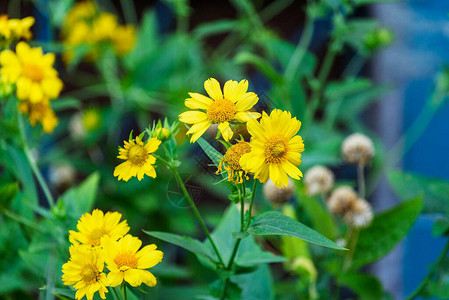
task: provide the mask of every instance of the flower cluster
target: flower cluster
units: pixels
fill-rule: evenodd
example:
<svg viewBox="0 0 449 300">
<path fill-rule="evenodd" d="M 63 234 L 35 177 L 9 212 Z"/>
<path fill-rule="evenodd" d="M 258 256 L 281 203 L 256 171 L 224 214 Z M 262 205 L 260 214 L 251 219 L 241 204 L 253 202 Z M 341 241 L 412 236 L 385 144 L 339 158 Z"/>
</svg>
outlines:
<svg viewBox="0 0 449 300">
<path fill-rule="evenodd" d="M 237 182 L 241 182 L 243 172 L 253 174 L 255 178 L 264 184 L 270 178 L 279 189 L 288 185 L 288 177 L 300 180 L 302 173 L 297 167 L 301 162 L 301 153 L 305 148 L 301 137 L 296 135 L 300 128 L 301 122 L 291 116 L 290 112 L 274 109 L 269 116 L 266 112 L 262 114 L 250 111 L 258 101 L 258 96 L 252 92 L 248 92 L 248 80 L 243 80 L 239 82 L 230 80 L 225 83 L 223 93 L 217 80 L 210 78 L 204 82 L 204 87 L 210 98 L 196 93 L 189 93 L 191 98 L 185 99 L 185 105 L 192 110 L 184 112 L 178 116 L 180 121 L 189 124 L 193 124 L 187 132 L 188 136 L 192 133 L 191 142 L 195 142 L 212 124 L 218 124 L 218 128 L 225 141 L 230 141 L 234 134 L 230 125 L 240 123 L 246 123 L 248 132 L 252 135 L 250 143 L 239 143 L 229 148 L 218 169 L 223 167 L 228 171 L 229 180 L 233 181 L 234 175 L 237 175 Z M 260 122 L 256 121 L 261 117 Z"/>
<path fill-rule="evenodd" d="M 28 17 L 21 19 L 9 19 L 7 15 L 0 15 L 0 48 L 7 47 L 13 42 L 20 39 L 25 39 L 29 40 L 32 36 L 30 29 L 33 24 L 34 24 L 35 20 L 33 17 Z"/>
<path fill-rule="evenodd" d="M 8 85 L 15 87 L 17 97 L 20 101 L 19 105 L 19 109 L 21 113 L 28 115 L 31 125 L 35 126 L 38 122 L 42 124 L 44 131 L 50 133 L 58 123 L 58 120 L 50 105 L 50 101 L 58 97 L 63 87 L 63 83 L 59 77 L 57 72 L 53 67 L 55 60 L 55 55 L 51 53 L 44 54 L 41 47 L 32 48 L 25 42 L 21 41 L 16 46 L 14 51 L 10 49 L 3 50 L 0 54 L 0 69 L 1 81 L 3 86 Z M 32 36 L 28 29 L 34 22 L 33 18 L 29 17 L 21 20 L 6 20 L 10 23 L 17 24 L 9 28 L 15 33 L 8 38 L 28 38 Z M 1 22 L 5 22 L 3 18 L 0 22 L 0 33 L 5 37 L 6 31 Z"/>
<path fill-rule="evenodd" d="M 92 214 L 86 213 L 79 220 L 77 226 L 78 231 L 70 231 L 69 239 L 72 244 L 70 248 L 70 260 L 62 266 L 62 279 L 65 285 L 71 285 L 77 290 L 75 299 L 80 299 L 86 296 L 89 300 L 93 299 L 95 292 L 99 292 L 100 297 L 105 300 L 108 286 L 114 287 L 120 285 L 124 281 L 135 287 L 143 283 L 151 287 L 156 286 L 156 277 L 147 270 L 162 261 L 163 253 L 154 244 L 145 246 L 141 249 L 142 243 L 139 238 L 127 234 L 130 228 L 125 220 L 120 222 L 122 215 L 117 212 L 108 212 L 104 214 L 101 210 L 95 209 Z"/>
<path fill-rule="evenodd" d="M 134 26 L 130 25 L 119 25 L 116 16 L 110 13 L 99 11 L 96 5 L 93 1 L 88 1 L 84 2 L 80 2 L 74 5 L 67 14 L 62 27 L 62 37 L 67 49 L 63 56 L 65 61 L 69 62 L 74 58 L 75 52 L 75 47 L 82 45 L 94 46 L 103 43 L 108 43 L 112 45 L 115 53 L 118 55 L 125 55 L 133 49 L 136 38 L 136 31 Z M 92 47 L 86 56 L 93 60 L 97 59 L 99 54 L 99 47 Z"/>
</svg>

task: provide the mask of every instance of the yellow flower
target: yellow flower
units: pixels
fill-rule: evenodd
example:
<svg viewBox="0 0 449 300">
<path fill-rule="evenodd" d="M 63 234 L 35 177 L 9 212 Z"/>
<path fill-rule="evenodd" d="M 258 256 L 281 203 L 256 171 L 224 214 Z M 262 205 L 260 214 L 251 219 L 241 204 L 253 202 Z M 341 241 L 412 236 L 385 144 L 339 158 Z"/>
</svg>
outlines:
<svg viewBox="0 0 449 300">
<path fill-rule="evenodd" d="M 132 286 L 137 287 L 143 283 L 151 287 L 155 286 L 157 282 L 155 276 L 145 269 L 153 267 L 163 260 L 163 252 L 155 249 L 158 247 L 154 244 L 145 246 L 140 250 L 142 243 L 138 238 L 130 235 L 127 235 L 118 241 L 115 241 L 109 238 L 104 238 L 102 241 L 102 245 L 105 255 L 107 267 L 110 271 L 107 276 L 108 282 L 110 286 L 114 287 L 122 283 L 124 280 Z"/>
<path fill-rule="evenodd" d="M 16 47 L 16 53 L 8 49 L 1 52 L 0 55 L 1 75 L 11 82 L 16 83 L 17 89 L 17 97 L 22 100 L 28 100 L 35 103 L 49 99 L 57 98 L 62 89 L 63 85 L 62 81 L 58 77 L 58 72 L 52 67 L 56 56 L 52 53 L 43 54 L 42 48 L 32 48 L 24 42 L 19 42 Z"/>
<path fill-rule="evenodd" d="M 76 299 L 82 299 L 85 295 L 88 300 L 92 300 L 95 292 L 99 292 L 101 298 L 106 299 L 105 295 L 108 291 L 106 287 L 107 285 L 107 279 L 105 273 L 103 273 L 105 259 L 100 248 L 91 248 L 84 245 L 72 245 L 70 248 L 70 260 L 62 266 L 62 271 L 63 273 L 62 278 L 64 285 L 73 285 L 77 291 L 75 295 Z"/>
<path fill-rule="evenodd" d="M 93 40 L 97 42 L 105 40 L 110 40 L 114 36 L 116 29 L 118 25 L 116 16 L 110 13 L 101 13 L 97 19 L 95 19 L 92 25 L 92 29 L 91 33 Z"/>
<path fill-rule="evenodd" d="M 127 25 L 123 26 L 117 26 L 114 33 L 112 37 L 112 40 L 115 52 L 119 55 L 124 55 L 128 53 L 134 48 L 136 37 L 136 31 L 134 26 L 130 25 Z"/>
<path fill-rule="evenodd" d="M 300 165 L 301 161 L 301 156 L 300 152 L 304 152 L 304 146 L 302 138 L 296 135 L 302 123 L 295 118 L 291 118 L 290 112 L 274 109 L 269 116 L 264 112 L 260 121 L 252 120 L 248 121 L 247 126 L 248 130 L 252 137 L 250 142 L 251 148 L 251 152 L 242 156 L 240 163 L 244 170 L 254 173 L 255 178 L 258 178 L 260 182 L 265 183 L 270 178 L 275 185 L 280 189 L 284 186 L 288 186 L 288 176 L 299 180 L 302 173 L 296 166 Z"/>
<path fill-rule="evenodd" d="M 69 231 L 69 239 L 72 244 L 79 244 L 79 243 L 92 246 L 100 246 L 102 237 L 107 236 L 114 240 L 116 240 L 124 236 L 130 229 L 125 220 L 120 222 L 122 215 L 117 212 L 108 212 L 105 214 L 100 210 L 94 208 L 92 214 L 86 213 L 82 215 L 77 225 L 79 232 L 73 231 Z"/>
<path fill-rule="evenodd" d="M 183 113 L 179 115 L 180 121 L 189 124 L 193 124 L 187 133 L 192 134 L 191 143 L 195 142 L 209 127 L 212 124 L 219 124 L 218 128 L 222 134 L 224 139 L 228 141 L 232 138 L 233 133 L 230 127 L 230 123 L 235 121 L 244 123 L 252 119 L 256 119 L 260 117 L 260 113 L 248 111 L 258 102 L 258 96 L 252 92 L 247 93 L 248 85 L 248 80 L 243 80 L 239 82 L 230 80 L 225 83 L 223 95 L 220 85 L 216 79 L 210 78 L 204 82 L 204 87 L 211 98 L 195 93 L 188 93 L 192 97 L 185 100 L 185 105 L 192 110 Z"/>
<path fill-rule="evenodd" d="M 114 171 L 114 176 L 118 177 L 118 180 L 122 180 L 128 181 L 132 177 L 137 177 L 139 181 L 146 175 L 155 178 L 157 174 L 153 165 L 157 159 L 150 153 L 154 153 L 162 142 L 155 138 L 150 138 L 145 145 L 137 136 L 135 140 L 131 139 L 128 142 L 124 140 L 124 148 L 119 147 L 119 154 L 118 158 L 126 161 L 117 166 Z"/>
<path fill-rule="evenodd" d="M 32 34 L 30 30 L 31 26 L 35 23 L 35 19 L 34 18 L 30 16 L 31 17 L 26 17 L 23 19 L 10 19 L 9 22 L 10 27 L 13 33 L 16 38 L 23 38 L 28 40 L 32 38 Z"/>
<path fill-rule="evenodd" d="M 8 19 L 8 15 L 0 15 L 0 34 L 8 41 L 11 37 L 19 39 L 22 38 L 26 39 L 30 39 L 32 36 L 30 29 L 33 24 L 34 24 L 35 20 L 33 17 L 27 17 L 23 19 Z"/>
<path fill-rule="evenodd" d="M 244 141 L 241 141 L 236 144 L 230 147 L 226 152 L 219 164 L 218 168 L 217 173 L 222 171 L 223 167 L 228 173 L 228 180 L 237 183 L 242 183 L 243 179 L 243 174 L 244 172 L 239 162 L 241 157 L 245 154 L 250 152 L 251 150 L 250 144 Z"/>
<path fill-rule="evenodd" d="M 93 108 L 89 109 L 88 109 L 83 113 L 82 118 L 82 123 L 85 129 L 90 132 L 95 130 L 99 128 L 101 124 L 101 116 L 98 110 Z"/>
<path fill-rule="evenodd" d="M 21 113 L 28 115 L 31 126 L 35 126 L 37 122 L 41 123 L 44 131 L 50 134 L 59 123 L 58 119 L 56 115 L 52 109 L 48 100 L 44 99 L 43 101 L 35 103 L 31 102 L 21 102 L 19 105 L 19 109 Z"/>
</svg>

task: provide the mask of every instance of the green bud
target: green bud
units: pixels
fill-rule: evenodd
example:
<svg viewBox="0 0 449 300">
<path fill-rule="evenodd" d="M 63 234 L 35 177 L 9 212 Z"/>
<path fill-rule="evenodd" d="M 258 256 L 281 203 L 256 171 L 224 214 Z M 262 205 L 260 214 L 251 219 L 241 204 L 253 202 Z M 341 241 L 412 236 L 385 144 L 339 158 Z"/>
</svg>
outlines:
<svg viewBox="0 0 449 300">
<path fill-rule="evenodd" d="M 170 130 L 164 127 L 163 127 L 155 130 L 155 137 L 161 141 L 165 141 L 170 138 L 172 133 L 171 132 Z"/>
</svg>

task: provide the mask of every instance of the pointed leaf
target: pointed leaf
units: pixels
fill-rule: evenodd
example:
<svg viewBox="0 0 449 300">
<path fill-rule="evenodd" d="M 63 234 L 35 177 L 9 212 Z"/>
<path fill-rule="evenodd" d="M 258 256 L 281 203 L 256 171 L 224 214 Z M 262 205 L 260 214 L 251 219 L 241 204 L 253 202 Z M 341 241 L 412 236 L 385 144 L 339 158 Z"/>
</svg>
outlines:
<svg viewBox="0 0 449 300">
<path fill-rule="evenodd" d="M 315 244 L 334 249 L 343 250 L 347 250 L 339 246 L 316 231 L 301 223 L 291 218 L 286 216 L 279 212 L 272 211 L 261 214 L 255 217 L 248 231 L 253 234 L 258 235 L 284 235 L 296 237 Z"/>
</svg>

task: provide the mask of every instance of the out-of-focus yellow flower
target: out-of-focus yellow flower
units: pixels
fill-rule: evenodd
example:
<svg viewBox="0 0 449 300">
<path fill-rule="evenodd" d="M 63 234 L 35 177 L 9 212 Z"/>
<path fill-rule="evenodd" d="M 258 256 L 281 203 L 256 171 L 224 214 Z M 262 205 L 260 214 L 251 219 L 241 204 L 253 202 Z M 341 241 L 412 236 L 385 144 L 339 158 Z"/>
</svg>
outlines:
<svg viewBox="0 0 449 300">
<path fill-rule="evenodd" d="M 75 295 L 76 299 L 82 299 L 85 295 L 88 300 L 92 300 L 95 293 L 98 291 L 102 299 L 106 299 L 105 295 L 108 291 L 106 287 L 108 285 L 106 276 L 103 272 L 105 260 L 101 249 L 97 248 L 93 248 L 83 245 L 70 246 L 70 260 L 62 266 L 62 271 L 63 273 L 62 278 L 64 285 L 72 285 L 77 291 Z"/>
<path fill-rule="evenodd" d="M 117 212 L 107 212 L 105 215 L 101 210 L 95 209 L 92 214 L 88 213 L 83 214 L 78 222 L 77 227 L 80 232 L 73 231 L 69 231 L 69 239 L 72 244 L 82 244 L 92 246 L 100 246 L 102 237 L 106 236 L 115 241 L 124 236 L 130 229 L 126 221 L 126 220 L 120 222 L 122 215 Z"/>
<path fill-rule="evenodd" d="M 118 25 L 116 16 L 110 13 L 101 13 L 98 18 L 93 21 L 91 34 L 93 42 L 100 42 L 106 40 L 111 40 L 116 30 Z"/>
<path fill-rule="evenodd" d="M 107 277 L 110 286 L 114 287 L 120 284 L 124 281 L 135 287 L 139 286 L 143 283 L 151 287 L 155 286 L 157 281 L 154 275 L 145 269 L 153 267 L 163 260 L 163 252 L 157 249 L 155 244 L 145 246 L 140 250 L 142 243 L 138 238 L 130 235 L 127 235 L 118 241 L 108 238 L 103 238 L 102 242 L 102 246 L 105 254 L 107 267 L 110 271 Z"/>
<path fill-rule="evenodd" d="M 11 82 L 16 83 L 17 91 L 17 97 L 21 100 L 28 100 L 33 103 L 35 103 L 58 97 L 62 89 L 63 85 L 62 81 L 58 78 L 58 73 L 53 67 L 55 56 L 52 52 L 44 55 L 41 47 L 31 48 L 26 42 L 19 42 L 16 47 L 16 53 L 8 49 L 0 52 L 0 63 L 1 67 L 0 72 L 2 77 Z"/>
<path fill-rule="evenodd" d="M 0 15 L 0 34 L 8 43 L 11 38 L 16 39 L 31 39 L 32 35 L 30 29 L 36 20 L 32 17 L 26 17 L 22 19 L 8 19 L 8 15 Z"/>
<path fill-rule="evenodd" d="M 115 52 L 119 55 L 124 55 L 130 52 L 134 47 L 136 39 L 136 31 L 134 26 L 130 25 L 127 25 L 123 26 L 118 26 L 115 31 L 112 37 L 112 40 Z"/>
<path fill-rule="evenodd" d="M 161 142 L 161 141 L 156 138 L 150 138 L 147 143 L 144 144 L 138 136 L 135 140 L 129 138 L 129 141 L 124 141 L 124 148 L 119 147 L 119 154 L 118 158 L 126 161 L 117 166 L 114 171 L 114 176 L 118 177 L 118 180 L 123 180 L 127 181 L 132 177 L 137 177 L 139 181 L 146 175 L 155 178 L 156 176 L 156 172 L 153 165 L 156 161 L 156 158 L 152 155 L 158 148 Z"/>
<path fill-rule="evenodd" d="M 228 180 L 237 183 L 243 183 L 244 172 L 239 162 L 241 157 L 245 154 L 250 152 L 251 150 L 250 144 L 244 141 L 241 141 L 236 144 L 230 147 L 226 152 L 219 164 L 217 172 L 221 172 L 223 167 L 228 173 Z"/>
<path fill-rule="evenodd" d="M 178 116 L 180 121 L 189 124 L 193 124 L 187 133 L 192 134 L 191 139 L 192 144 L 213 124 L 219 124 L 218 128 L 223 136 L 224 140 L 228 141 L 232 138 L 233 133 L 230 127 L 230 123 L 235 121 L 245 123 L 250 120 L 260 118 L 260 113 L 248 111 L 258 102 L 258 96 L 252 92 L 247 93 L 248 85 L 248 80 L 243 80 L 239 82 L 230 80 L 225 83 L 223 94 L 219 83 L 215 78 L 210 78 L 204 82 L 204 87 L 210 98 L 196 93 L 188 93 L 192 97 L 185 100 L 185 105 L 192 110 L 184 112 Z"/>
<path fill-rule="evenodd" d="M 98 129 L 101 124 L 101 116 L 98 110 L 93 108 L 89 109 L 88 109 L 83 113 L 82 118 L 82 124 L 85 129 L 89 132 L 93 131 L 97 129 Z"/>
<path fill-rule="evenodd" d="M 296 135 L 300 128 L 301 124 L 296 118 L 292 118 L 290 112 L 274 109 L 269 116 L 264 111 L 260 122 L 253 120 L 249 120 L 247 124 L 248 131 L 251 135 L 251 152 L 243 155 L 240 160 L 240 164 L 245 171 L 254 173 L 255 178 L 258 178 L 260 182 L 265 183 L 269 177 L 277 187 L 281 188 L 288 185 L 288 177 L 299 180 L 303 173 L 297 167 L 301 162 L 301 154 L 304 150 L 304 145 L 301 136 Z"/>
<path fill-rule="evenodd" d="M 27 114 L 31 125 L 34 126 L 38 123 L 37 122 L 41 123 L 43 128 L 44 132 L 51 133 L 58 124 L 59 122 L 57 117 L 50 105 L 49 100 L 44 100 L 36 103 L 25 101 L 19 103 L 19 109 L 22 114 Z"/>
<path fill-rule="evenodd" d="M 85 21 L 94 18 L 98 13 L 98 11 L 95 2 L 91 1 L 82 1 L 76 3 L 68 12 L 63 23 L 63 28 L 62 26 L 63 31 L 70 31 L 71 26 L 80 21 Z"/>
</svg>

